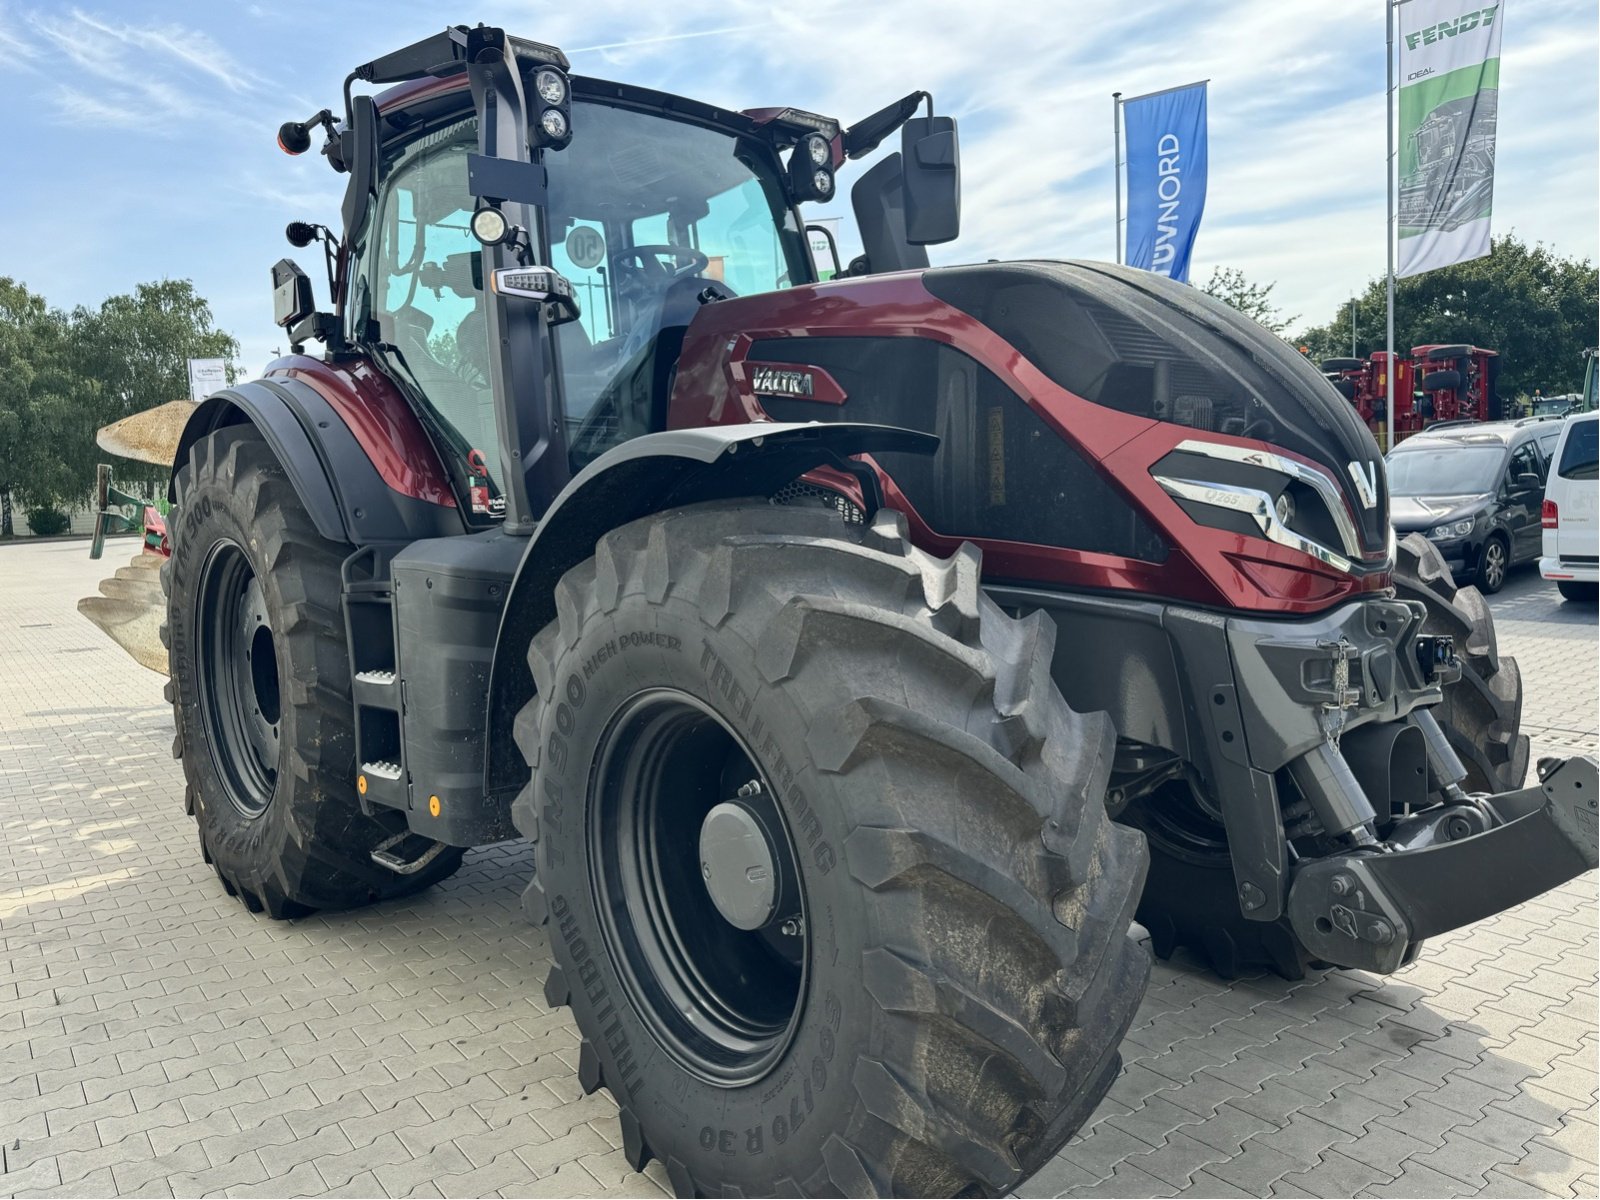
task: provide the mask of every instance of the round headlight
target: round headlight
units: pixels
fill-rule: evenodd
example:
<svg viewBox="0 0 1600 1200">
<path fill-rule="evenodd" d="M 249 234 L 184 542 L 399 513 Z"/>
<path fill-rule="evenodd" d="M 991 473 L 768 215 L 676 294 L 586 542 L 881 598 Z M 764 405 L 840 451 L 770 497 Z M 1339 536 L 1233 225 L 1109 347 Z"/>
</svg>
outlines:
<svg viewBox="0 0 1600 1200">
<path fill-rule="evenodd" d="M 832 175 L 829 171 L 819 169 L 813 172 L 813 187 L 818 198 L 825 199 L 831 197 L 834 187 L 834 180 Z"/>
<path fill-rule="evenodd" d="M 509 225 L 503 213 L 497 209 L 485 207 L 479 209 L 473 213 L 470 223 L 471 233 L 482 245 L 496 245 L 504 241 L 509 231 Z"/>
<path fill-rule="evenodd" d="M 816 166 L 828 165 L 831 160 L 831 147 L 827 139 L 819 134 L 811 134 L 806 137 L 806 149 L 811 162 Z"/>
<path fill-rule="evenodd" d="M 540 98 L 547 104 L 558 105 L 564 102 L 567 96 L 567 85 L 563 76 L 553 69 L 545 68 L 538 72 L 535 79 L 535 89 Z"/>
<path fill-rule="evenodd" d="M 568 129 L 568 123 L 563 113 L 559 109 L 551 108 L 544 111 L 540 118 L 540 125 L 545 134 L 553 140 L 560 140 L 566 136 Z"/>
</svg>

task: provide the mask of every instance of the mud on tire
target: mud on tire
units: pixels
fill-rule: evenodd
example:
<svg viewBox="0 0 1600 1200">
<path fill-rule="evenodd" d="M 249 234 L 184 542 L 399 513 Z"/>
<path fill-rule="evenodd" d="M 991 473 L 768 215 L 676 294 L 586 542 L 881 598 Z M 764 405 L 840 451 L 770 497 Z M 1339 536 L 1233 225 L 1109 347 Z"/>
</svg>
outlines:
<svg viewBox="0 0 1600 1200">
<path fill-rule="evenodd" d="M 322 908 L 346 908 L 415 892 L 453 873 L 462 851 L 447 850 L 415 876 L 399 876 L 369 861 L 373 847 L 406 827 L 401 813 L 363 816 L 356 796 L 353 721 L 347 648 L 340 608 L 340 563 L 351 548 L 322 539 L 272 452 L 252 426 L 233 426 L 198 441 L 177 478 L 177 502 L 167 522 L 174 552 L 160 573 L 169 608 L 162 633 L 170 655 L 166 696 L 173 704 L 176 729 L 173 751 L 186 773 L 185 806 L 198 823 L 201 852 L 230 894 L 275 918 L 294 918 Z M 255 755 L 241 768 L 227 718 L 206 699 L 227 693 L 228 669 L 214 661 L 216 646 L 228 643 L 207 625 L 207 596 L 220 598 L 221 573 L 239 574 L 267 633 L 252 640 L 248 670 L 259 674 L 237 685 L 243 693 L 277 705 L 268 754 Z"/>
<path fill-rule="evenodd" d="M 557 588 L 558 619 L 534 639 L 528 655 L 539 693 L 517 718 L 517 740 L 534 774 L 513 808 L 517 828 L 535 844 L 537 875 L 524 897 L 529 917 L 547 928 L 554 958 L 546 998 L 571 1007 L 583 1037 L 578 1072 L 585 1090 L 608 1086 L 618 1102 L 626 1157 L 636 1169 L 657 1157 L 680 1195 L 948 1195 L 1004 1192 L 1038 1169 L 1086 1118 L 1118 1070 L 1117 1046 L 1144 992 L 1149 958 L 1127 933 L 1146 865 L 1140 836 L 1107 820 L 1103 800 L 1114 734 L 1106 717 L 1070 711 L 1048 676 L 1055 626 L 1043 615 L 1014 621 L 979 591 L 976 550 L 940 561 L 910 547 L 899 515 L 884 512 L 868 527 L 846 525 L 832 512 L 725 502 L 663 513 L 614 530 Z M 778 1000 L 759 1013 L 695 1011 L 693 1023 L 651 1005 L 668 968 L 636 951 L 656 936 L 634 893 L 608 884 L 633 847 L 680 841 L 751 772 L 769 784 L 796 854 L 805 939 L 742 977 Z M 639 762 L 666 761 L 659 793 L 671 816 L 595 826 L 612 804 L 608 776 L 629 715 L 654 702 L 704 714 L 691 753 L 640 754 Z M 686 886 L 655 924 L 693 942 L 707 908 Z M 720 932 L 707 974 L 763 948 Z M 762 1054 L 739 1054 L 729 1028 L 769 1030 Z M 642 854 L 660 877 L 672 859 Z M 744 934 L 781 947 L 782 933 Z M 730 1012 L 750 988 L 728 989 Z"/>
</svg>

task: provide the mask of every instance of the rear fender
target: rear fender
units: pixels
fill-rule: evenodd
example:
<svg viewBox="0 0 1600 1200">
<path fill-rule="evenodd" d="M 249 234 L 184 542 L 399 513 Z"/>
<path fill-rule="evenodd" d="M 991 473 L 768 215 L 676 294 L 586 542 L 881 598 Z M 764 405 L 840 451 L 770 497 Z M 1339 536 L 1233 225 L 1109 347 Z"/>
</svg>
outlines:
<svg viewBox="0 0 1600 1200">
<path fill-rule="evenodd" d="M 176 476 L 196 443 L 219 429 L 246 422 L 254 426 L 267 441 L 320 534 L 331 541 L 353 544 L 397 543 L 464 532 L 459 511 L 402 494 L 389 486 L 338 412 L 310 385 L 294 379 L 270 379 L 251 382 L 215 394 L 199 404 L 185 427 L 176 448 L 168 499 L 176 500 Z"/>
<path fill-rule="evenodd" d="M 527 775 L 511 735 L 514 718 L 536 691 L 526 658 L 531 639 L 556 616 L 555 586 L 567 571 L 591 556 L 602 535 L 633 520 L 672 508 L 718 499 L 769 497 L 806 472 L 822 466 L 853 468 L 847 456 L 888 451 L 933 454 L 939 438 L 901 428 L 854 423 L 752 423 L 676 430 L 637 437 L 609 451 L 580 472 L 551 504 L 533 533 L 513 581 L 497 637 L 491 672 L 486 753 L 486 792 L 492 798 L 510 799 Z M 868 493 L 875 489 L 875 477 L 861 471 Z"/>
</svg>

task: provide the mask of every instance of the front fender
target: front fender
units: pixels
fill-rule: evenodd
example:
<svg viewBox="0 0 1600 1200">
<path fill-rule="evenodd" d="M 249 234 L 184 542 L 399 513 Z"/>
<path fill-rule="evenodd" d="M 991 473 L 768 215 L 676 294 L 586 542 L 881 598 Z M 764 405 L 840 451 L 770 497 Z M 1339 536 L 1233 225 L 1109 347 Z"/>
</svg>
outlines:
<svg viewBox="0 0 1600 1200">
<path fill-rule="evenodd" d="M 555 586 L 566 572 L 592 555 L 596 544 L 606 532 L 653 513 L 702 502 L 741 497 L 770 497 L 799 476 L 818 467 L 847 465 L 848 456 L 878 452 L 935 453 L 939 440 L 936 436 L 894 427 L 854 423 L 753 423 L 676 430 L 637 437 L 609 451 L 579 473 L 548 508 L 531 537 L 513 581 L 498 632 L 490 675 L 486 753 L 486 793 L 504 799 L 522 785 L 526 770 L 510 734 L 515 716 L 535 693 L 526 655 L 533 636 L 556 616 Z"/>
<path fill-rule="evenodd" d="M 265 379 L 218 392 L 196 406 L 179 439 L 173 459 L 169 499 L 176 500 L 176 474 L 187 463 L 192 445 L 219 429 L 243 422 L 251 423 L 266 440 L 321 536 L 331 541 L 359 546 L 374 543 L 403 543 L 425 537 L 445 536 L 465 531 L 458 510 L 406 496 L 388 485 L 343 418 L 314 387 L 296 379 Z"/>
</svg>

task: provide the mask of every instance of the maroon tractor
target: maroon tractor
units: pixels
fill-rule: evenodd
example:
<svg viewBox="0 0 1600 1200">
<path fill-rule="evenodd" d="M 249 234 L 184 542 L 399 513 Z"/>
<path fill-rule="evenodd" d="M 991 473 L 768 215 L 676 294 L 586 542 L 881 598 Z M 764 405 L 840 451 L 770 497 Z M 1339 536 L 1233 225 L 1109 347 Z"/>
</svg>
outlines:
<svg viewBox="0 0 1600 1200">
<path fill-rule="evenodd" d="M 1496 386 L 1500 362 L 1497 352 L 1463 344 L 1415 346 L 1408 357 L 1397 358 L 1394 394 L 1394 443 L 1437 423 L 1500 420 L 1504 413 Z M 1388 402 L 1387 351 L 1376 352 L 1366 359 L 1340 358 L 1322 361 L 1321 370 L 1340 394 L 1347 398 L 1380 442 L 1387 445 Z"/>
<path fill-rule="evenodd" d="M 1293 349 L 1235 311 L 1160 276 L 1098 263 L 1033 261 L 930 269 L 925 246 L 957 235 L 960 174 L 956 127 L 919 91 L 852 125 L 791 107 L 739 111 L 571 73 L 561 50 L 485 28 L 455 27 L 352 71 L 341 110 L 284 126 L 281 144 L 301 153 L 321 127 L 327 161 L 347 178 L 342 232 L 296 222 L 289 240 L 326 249 L 333 305 L 317 312 L 310 279 L 288 259 L 273 268 L 276 314 L 294 353 L 197 406 L 174 461 L 165 634 L 187 805 L 223 888 L 277 919 L 402 896 L 446 878 L 469 847 L 522 836 L 531 848 L 525 910 L 551 941 L 547 999 L 574 1012 L 581 1085 L 615 1095 L 628 1161 L 661 1160 L 679 1194 L 964 1195 L 1006 1193 L 1056 1153 L 1108 1088 L 1149 970 L 1135 915 L 1162 956 L 1185 946 L 1224 973 L 1330 964 L 1393 972 L 1431 936 L 1523 901 L 1595 865 L 1594 760 L 1549 761 L 1528 788 L 1518 680 L 1475 593 L 1457 591 L 1426 542 L 1393 543 L 1383 462 L 1363 421 Z M 834 280 L 819 283 L 800 206 L 833 198 L 839 173 L 897 133 L 901 142 L 852 187 L 864 253 Z"/>
</svg>

